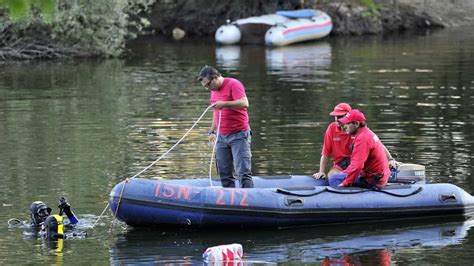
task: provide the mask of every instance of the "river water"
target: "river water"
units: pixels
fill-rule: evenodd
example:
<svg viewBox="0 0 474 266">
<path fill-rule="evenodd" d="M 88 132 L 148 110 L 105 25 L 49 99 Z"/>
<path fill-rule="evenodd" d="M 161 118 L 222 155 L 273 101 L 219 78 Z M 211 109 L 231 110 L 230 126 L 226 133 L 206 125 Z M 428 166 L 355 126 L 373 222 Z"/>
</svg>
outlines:
<svg viewBox="0 0 474 266">
<path fill-rule="evenodd" d="M 474 38 L 471 27 L 383 37 L 377 36 L 330 39 L 317 42 L 273 49 L 257 46 L 216 47 L 210 39 L 178 42 L 145 38 L 130 45 L 130 55 L 123 59 L 101 61 L 35 62 L 0 65 L 0 255 L 0 264 L 53 264 L 202 263 L 200 256 L 206 247 L 226 243 L 242 243 L 246 262 L 287 263 L 318 263 L 324 261 L 361 263 L 426 264 L 472 264 L 474 238 L 472 221 L 432 221 L 421 223 L 397 223 L 335 226 L 285 230 L 252 231 L 167 231 L 127 228 L 119 224 L 113 225 L 108 211 L 96 227 L 92 226 L 106 206 L 110 190 L 118 182 L 137 173 L 169 149 L 192 125 L 208 105 L 209 94 L 194 78 L 204 64 L 215 65 L 226 76 L 232 76 L 244 81 L 250 103 L 249 111 L 252 129 L 253 171 L 255 175 L 312 174 L 317 170 L 324 131 L 332 118 L 328 114 L 336 103 L 347 102 L 365 112 L 370 128 L 375 131 L 398 161 L 426 165 L 428 182 L 451 182 L 474 194 L 473 166 L 474 134 L 472 130 L 474 117 Z M 82 224 L 77 230 L 88 236 L 66 239 L 63 250 L 56 250 L 24 227 L 6 225 L 9 218 L 28 219 L 28 207 L 34 200 L 43 200 L 55 211 L 60 195 L 68 199 Z M 206 135 L 211 119 L 207 113 L 201 122 L 177 148 L 142 176 L 152 178 L 208 177 L 210 154 Z"/>
</svg>

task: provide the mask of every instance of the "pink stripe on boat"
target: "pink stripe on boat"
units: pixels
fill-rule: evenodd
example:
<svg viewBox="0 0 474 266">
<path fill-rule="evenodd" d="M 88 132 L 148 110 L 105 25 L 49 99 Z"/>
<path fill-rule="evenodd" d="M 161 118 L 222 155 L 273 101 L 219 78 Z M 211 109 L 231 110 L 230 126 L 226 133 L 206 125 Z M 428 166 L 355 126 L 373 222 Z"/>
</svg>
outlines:
<svg viewBox="0 0 474 266">
<path fill-rule="evenodd" d="M 293 32 L 298 31 L 310 29 L 321 27 L 324 27 L 332 24 L 332 21 L 329 21 L 323 24 L 315 25 L 313 25 L 303 26 L 286 30 L 283 33 L 283 35 Z"/>
</svg>

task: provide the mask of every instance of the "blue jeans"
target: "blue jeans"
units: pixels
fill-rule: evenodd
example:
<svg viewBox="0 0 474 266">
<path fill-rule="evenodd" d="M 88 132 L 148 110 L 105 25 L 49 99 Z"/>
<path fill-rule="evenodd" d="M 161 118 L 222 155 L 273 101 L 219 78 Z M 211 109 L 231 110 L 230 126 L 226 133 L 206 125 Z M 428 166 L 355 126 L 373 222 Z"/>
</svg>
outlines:
<svg viewBox="0 0 474 266">
<path fill-rule="evenodd" d="M 330 177 L 328 181 L 330 186 L 335 187 L 337 186 L 343 182 L 347 175 L 346 173 L 339 173 Z M 353 186 L 358 187 L 369 188 L 367 183 L 362 180 L 362 176 L 359 175 L 356 179 L 352 185 Z"/>
<path fill-rule="evenodd" d="M 216 144 L 216 154 L 217 170 L 223 187 L 235 187 L 235 178 L 239 180 L 242 188 L 252 188 L 254 187 L 251 174 L 251 169 L 250 130 L 240 131 L 235 133 L 219 135 Z M 233 174 L 235 171 L 235 177 Z"/>
</svg>

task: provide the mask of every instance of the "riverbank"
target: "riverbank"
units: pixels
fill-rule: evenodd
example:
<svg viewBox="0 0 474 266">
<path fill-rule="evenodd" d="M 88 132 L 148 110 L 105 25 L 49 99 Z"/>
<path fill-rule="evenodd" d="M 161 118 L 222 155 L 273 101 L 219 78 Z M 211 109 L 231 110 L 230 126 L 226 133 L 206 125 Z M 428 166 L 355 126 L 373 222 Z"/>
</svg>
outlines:
<svg viewBox="0 0 474 266">
<path fill-rule="evenodd" d="M 365 6 L 352 1 L 348 1 L 325 3 L 316 3 L 321 1 L 286 1 L 282 3 L 270 1 L 255 1 L 251 3 L 236 1 L 211 1 L 205 4 L 198 1 L 190 3 L 184 0 L 162 0 L 156 2 L 147 18 L 151 23 L 150 28 L 154 34 L 163 35 L 171 37 L 175 29 L 181 29 L 189 37 L 193 38 L 213 35 L 216 29 L 228 19 L 233 20 L 246 17 L 273 13 L 278 10 L 292 10 L 306 8 L 319 9 L 327 13 L 332 17 L 334 26 L 331 36 L 348 35 L 383 34 L 394 32 L 446 27 L 462 25 L 474 24 L 474 20 L 471 15 L 474 11 L 474 6 L 467 1 L 457 1 L 453 3 L 442 3 L 421 1 L 381 1 L 374 6 Z M 210 6 L 213 8 L 201 8 Z"/>
<path fill-rule="evenodd" d="M 343 0 L 339 1 L 319 0 L 292 0 L 282 1 L 260 0 L 249 1 L 213 0 L 198 0 L 194 1 L 184 0 L 144 0 L 136 2 L 132 6 L 111 2 L 117 11 L 110 10 L 99 5 L 85 13 L 81 4 L 58 10 L 54 19 L 48 22 L 41 19 L 41 14 L 29 17 L 28 23 L 14 22 L 10 21 L 6 9 L 0 9 L 0 62 L 5 61 L 48 59 L 67 59 L 79 57 L 116 57 L 123 56 L 126 44 L 140 35 L 152 35 L 178 39 L 187 38 L 191 41 L 204 37 L 212 37 L 219 26 L 230 20 L 273 13 L 279 10 L 318 9 L 327 12 L 333 19 L 333 29 L 330 36 L 343 36 L 375 34 L 382 34 L 466 25 L 474 25 L 474 2 L 470 0 L 445 1 L 441 2 L 430 0 Z"/>
</svg>

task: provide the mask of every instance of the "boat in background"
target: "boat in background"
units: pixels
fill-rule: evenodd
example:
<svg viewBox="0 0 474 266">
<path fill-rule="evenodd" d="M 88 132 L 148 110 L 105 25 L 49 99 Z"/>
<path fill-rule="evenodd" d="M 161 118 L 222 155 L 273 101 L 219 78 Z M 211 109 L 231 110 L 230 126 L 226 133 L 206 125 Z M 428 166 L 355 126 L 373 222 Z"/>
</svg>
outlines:
<svg viewBox="0 0 474 266">
<path fill-rule="evenodd" d="M 215 33 L 215 39 L 218 44 L 253 44 L 264 43 L 270 46 L 282 46 L 307 41 L 319 39 L 328 35 L 332 29 L 332 20 L 327 14 L 319 10 L 305 9 L 306 10 L 284 11 L 278 11 L 274 14 L 246 18 L 237 20 L 233 22 L 228 21 L 225 25 L 220 26 Z"/>
</svg>

